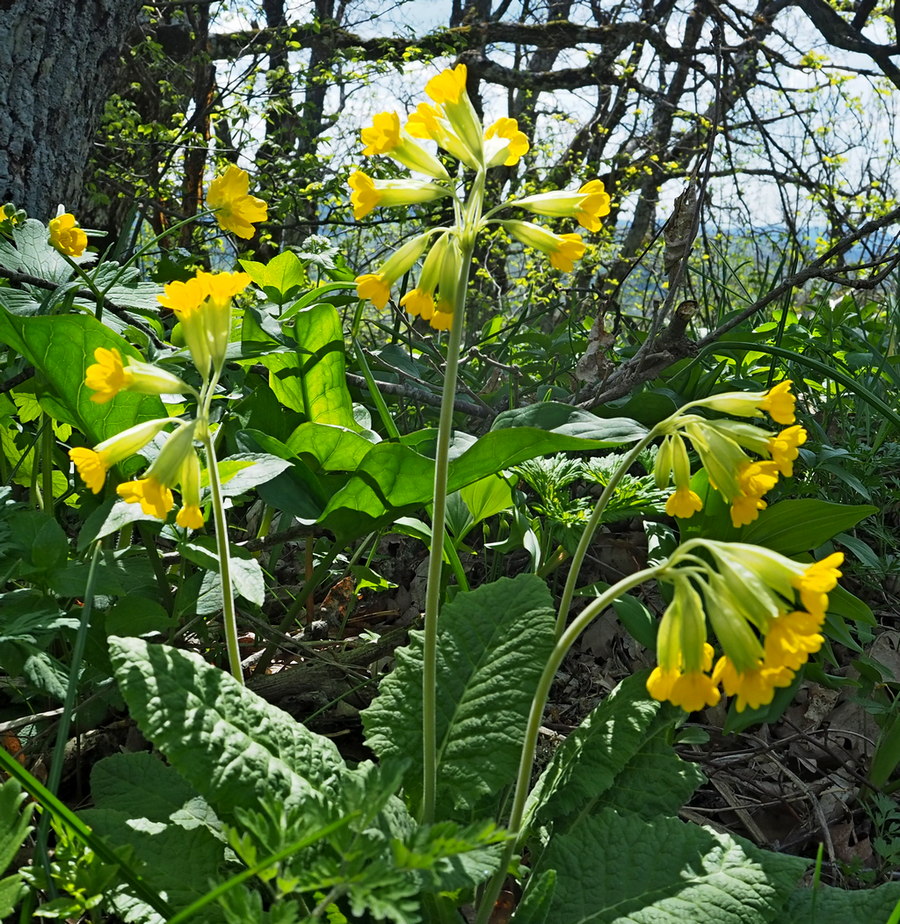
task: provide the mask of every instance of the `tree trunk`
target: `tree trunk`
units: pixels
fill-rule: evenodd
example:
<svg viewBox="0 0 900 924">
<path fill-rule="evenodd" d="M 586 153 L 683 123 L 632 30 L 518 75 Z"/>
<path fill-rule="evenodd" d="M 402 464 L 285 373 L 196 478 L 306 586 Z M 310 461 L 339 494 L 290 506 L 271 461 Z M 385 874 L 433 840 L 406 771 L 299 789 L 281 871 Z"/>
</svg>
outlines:
<svg viewBox="0 0 900 924">
<path fill-rule="evenodd" d="M 85 167 L 97 122 L 120 60 L 120 52 L 141 8 L 140 0 L 0 0 L 0 202 L 12 201 L 38 220 L 51 218 L 60 202 L 69 210 L 78 210 Z"/>
</svg>

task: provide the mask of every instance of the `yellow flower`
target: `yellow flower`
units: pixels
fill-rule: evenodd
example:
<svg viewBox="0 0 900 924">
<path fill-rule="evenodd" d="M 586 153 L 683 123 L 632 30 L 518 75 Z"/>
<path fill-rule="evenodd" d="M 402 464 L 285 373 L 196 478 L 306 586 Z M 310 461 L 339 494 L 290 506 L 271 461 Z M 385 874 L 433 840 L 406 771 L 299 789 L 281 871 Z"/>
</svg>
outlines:
<svg viewBox="0 0 900 924">
<path fill-rule="evenodd" d="M 88 242 L 87 236 L 83 230 L 77 226 L 77 221 L 72 213 L 64 213 L 49 221 L 49 243 L 62 254 L 72 257 L 81 257 L 85 250 Z"/>
<path fill-rule="evenodd" d="M 253 225 L 265 221 L 267 217 L 267 204 L 262 200 L 248 194 L 249 186 L 249 177 L 247 173 L 232 163 L 223 175 L 216 178 L 211 182 L 207 196 L 207 205 L 215 211 L 216 221 L 223 230 L 231 232 L 244 239 L 251 239 L 256 231 Z"/>
<path fill-rule="evenodd" d="M 665 510 L 667 515 L 685 519 L 690 518 L 696 512 L 702 509 L 703 503 L 700 497 L 693 490 L 681 488 L 676 490 L 668 499 L 665 506 Z"/>
<path fill-rule="evenodd" d="M 437 158 L 418 144 L 408 133 L 401 131 L 399 116 L 394 112 L 387 112 L 374 115 L 372 126 L 361 130 L 362 141 L 366 146 L 363 151 L 365 156 L 380 155 L 387 155 L 412 170 L 420 172 L 439 179 L 450 179 L 447 171 Z"/>
<path fill-rule="evenodd" d="M 726 695 L 737 695 L 736 710 L 741 713 L 748 706 L 755 709 L 771 702 L 776 688 L 789 686 L 793 681 L 794 673 L 786 667 L 769 668 L 762 661 L 758 667 L 744 671 L 738 671 L 728 657 L 723 656 L 717 663 L 713 673 L 713 682 L 721 683 Z"/>
<path fill-rule="evenodd" d="M 808 655 L 819 650 L 824 642 L 824 638 L 820 631 L 824 619 L 802 611 L 794 611 L 780 616 L 771 622 L 765 640 L 765 664 L 770 667 L 786 667 L 795 672 L 808 659 Z"/>
<path fill-rule="evenodd" d="M 351 174 L 348 181 L 351 188 L 351 203 L 354 208 L 354 217 L 358 220 L 363 218 L 377 207 L 391 207 L 415 204 L 430 201 L 450 195 L 449 189 L 435 183 L 407 180 L 374 180 L 362 171 L 357 170 Z"/>
<path fill-rule="evenodd" d="M 355 279 L 358 298 L 371 301 L 376 308 L 385 309 L 390 296 L 391 284 L 385 280 L 381 274 L 362 274 Z"/>
<path fill-rule="evenodd" d="M 144 478 L 118 485 L 117 492 L 126 502 L 133 503 L 140 502 L 143 512 L 164 520 L 174 504 L 171 488 L 177 484 L 184 475 L 186 461 L 189 455 L 195 455 L 193 444 L 194 434 L 197 426 L 196 421 L 182 421 L 163 446 L 156 459 L 145 474 Z M 197 479 L 199 485 L 199 473 Z"/>
<path fill-rule="evenodd" d="M 233 297 L 246 289 L 250 282 L 250 276 L 245 273 L 209 273 L 199 270 L 194 277 L 185 281 L 177 281 L 167 284 L 163 294 L 157 298 L 160 304 L 171 309 L 181 322 L 184 338 L 198 371 L 206 378 L 211 367 L 219 371 L 224 363 L 231 330 L 231 305 Z"/>
<path fill-rule="evenodd" d="M 793 463 L 799 455 L 798 447 L 804 444 L 807 439 L 807 433 L 805 429 L 797 424 L 784 430 L 769 440 L 768 447 L 773 461 L 777 464 L 782 475 L 786 477 L 793 476 Z"/>
<path fill-rule="evenodd" d="M 500 165 L 509 166 L 514 166 L 530 147 L 527 136 L 519 130 L 517 120 L 507 117 L 502 117 L 489 126 L 485 133 L 485 157 L 488 169 Z"/>
<path fill-rule="evenodd" d="M 769 390 L 759 404 L 760 409 L 769 413 L 774 421 L 783 425 L 794 424 L 796 399 L 790 391 L 791 381 L 786 379 Z"/>
<path fill-rule="evenodd" d="M 414 316 L 420 316 L 427 320 L 433 316 L 435 309 L 435 301 L 433 292 L 429 292 L 421 287 L 416 287 L 405 294 L 400 301 L 400 305 L 410 314 Z M 361 298 L 368 296 L 360 294 Z"/>
<path fill-rule="evenodd" d="M 803 605 L 810 613 L 817 617 L 824 617 L 828 604 L 828 593 L 835 588 L 842 573 L 839 568 L 844 559 L 843 553 L 837 552 L 832 554 L 821 560 L 813 563 L 800 574 L 794 577 L 793 585 L 800 593 L 800 598 Z"/>
<path fill-rule="evenodd" d="M 771 461 L 746 462 L 739 470 L 737 475 L 738 493 L 731 500 L 731 516 L 733 524 L 736 528 L 748 524 L 756 519 L 760 510 L 765 509 L 767 505 L 762 496 L 774 487 L 778 479 L 778 465 Z"/>
<path fill-rule="evenodd" d="M 610 198 L 606 192 L 603 182 L 598 179 L 585 184 L 577 191 L 555 191 L 538 194 L 519 200 L 513 204 L 534 213 L 551 217 L 575 217 L 581 226 L 592 232 L 598 231 L 601 226 L 600 218 L 608 214 L 610 210 Z"/>
<path fill-rule="evenodd" d="M 143 479 L 122 483 L 117 488 L 117 492 L 122 499 L 129 503 L 140 503 L 144 513 L 165 520 L 174 503 L 172 491 L 155 477 L 149 475 Z"/>
<path fill-rule="evenodd" d="M 707 706 L 714 706 L 719 702 L 721 695 L 716 683 L 711 676 L 700 671 L 689 671 L 681 674 L 672 685 L 667 699 L 675 705 L 680 707 L 689 713 L 701 710 Z"/>
<path fill-rule="evenodd" d="M 574 268 L 574 262 L 582 257 L 587 249 L 578 233 L 557 234 L 533 223 L 513 220 L 499 222 L 510 234 L 523 243 L 549 255 L 552 267 L 565 272 L 571 272 Z"/>
<path fill-rule="evenodd" d="M 75 465 L 78 473 L 89 489 L 95 494 L 99 493 L 103 486 L 109 466 L 106 459 L 99 453 L 94 450 L 84 447 L 76 447 L 69 450 L 70 458 Z"/>
<path fill-rule="evenodd" d="M 410 270 L 427 247 L 430 237 L 430 231 L 417 236 L 402 246 L 390 256 L 377 273 L 362 274 L 355 279 L 358 298 L 370 300 L 376 308 L 383 309 L 386 305 L 390 296 L 390 290 L 394 282 Z"/>
<path fill-rule="evenodd" d="M 452 69 L 446 69 L 429 80 L 425 87 L 425 92 L 436 104 L 457 104 L 466 91 L 467 69 L 463 63 Z"/>
<path fill-rule="evenodd" d="M 480 122 L 466 91 L 467 69 L 465 65 L 459 64 L 454 68 L 445 70 L 428 81 L 425 88 L 426 94 L 436 103 L 454 131 L 471 153 L 477 164 L 483 163 L 483 134 Z"/>
<path fill-rule="evenodd" d="M 158 433 L 172 422 L 169 417 L 142 422 L 100 443 L 92 449 L 84 447 L 75 447 L 69 450 L 69 455 L 80 476 L 90 490 L 96 494 L 102 489 L 109 468 L 139 451 Z"/>
<path fill-rule="evenodd" d="M 96 363 L 87 367 L 85 377 L 85 386 L 95 392 L 91 397 L 91 401 L 99 404 L 106 403 L 121 391 L 128 387 L 128 382 L 120 352 L 115 348 L 110 349 L 99 347 L 94 352 Z"/>
<path fill-rule="evenodd" d="M 203 526 L 204 520 L 200 505 L 200 465 L 196 451 L 192 450 L 184 457 L 180 474 L 180 482 L 183 504 L 176 517 L 176 524 L 185 528 L 194 529 L 199 529 Z"/>
<path fill-rule="evenodd" d="M 704 407 L 741 417 L 760 417 L 765 410 L 775 422 L 785 425 L 793 424 L 795 420 L 795 409 L 796 399 L 790 392 L 791 381 L 786 379 L 766 392 L 733 392 L 720 394 L 693 402 L 684 407 Z"/>
</svg>

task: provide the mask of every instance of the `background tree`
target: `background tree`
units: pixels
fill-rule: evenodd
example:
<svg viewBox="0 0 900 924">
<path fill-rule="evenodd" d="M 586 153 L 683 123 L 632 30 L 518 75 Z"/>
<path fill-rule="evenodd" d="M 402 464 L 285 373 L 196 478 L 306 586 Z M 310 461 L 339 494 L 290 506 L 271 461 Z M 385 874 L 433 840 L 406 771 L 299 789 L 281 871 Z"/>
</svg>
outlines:
<svg viewBox="0 0 900 924">
<path fill-rule="evenodd" d="M 120 52 L 137 20 L 141 0 L 98 0 L 75 4 L 61 0 L 14 0 L 0 5 L 0 83 L 3 87 L 3 104 L 0 110 L 0 202 L 12 201 L 39 219 L 47 219 L 60 202 L 71 208 L 80 207 L 85 167 L 102 107 L 111 90 L 113 78 L 120 65 Z"/>
</svg>

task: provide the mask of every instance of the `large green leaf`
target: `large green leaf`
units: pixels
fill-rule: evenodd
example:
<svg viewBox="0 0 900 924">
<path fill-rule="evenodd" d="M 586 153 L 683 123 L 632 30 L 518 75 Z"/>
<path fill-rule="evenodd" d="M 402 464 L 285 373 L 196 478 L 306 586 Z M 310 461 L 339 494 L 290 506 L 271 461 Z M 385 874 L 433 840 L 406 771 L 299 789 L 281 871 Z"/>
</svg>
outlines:
<svg viewBox="0 0 900 924">
<path fill-rule="evenodd" d="M 649 819 L 658 814 L 674 815 L 704 778 L 699 770 L 677 756 L 668 741 L 673 725 L 683 714 L 650 698 L 645 687 L 647 672 L 641 672 L 628 678 L 597 706 L 558 749 L 529 797 L 526 814 L 539 824 L 553 822 L 556 835 L 606 804 L 628 805 L 629 810 Z"/>
<path fill-rule="evenodd" d="M 803 859 L 767 852 L 736 838 L 672 818 L 660 817 L 650 821 L 608 808 L 581 823 L 576 831 L 551 838 L 531 874 L 538 886 L 533 899 L 528 888 L 514 919 L 515 924 L 712 924 L 783 924 L 794 919 L 784 914 L 784 906 L 808 863 Z M 548 901 L 546 871 L 556 870 L 555 890 Z"/>
<path fill-rule="evenodd" d="M 455 491 L 486 477 L 538 456 L 558 452 L 599 450 L 640 439 L 647 431 L 633 421 L 613 420 L 607 421 L 591 416 L 590 428 L 584 419 L 585 413 L 567 407 L 567 418 L 558 409 L 547 423 L 558 423 L 557 429 L 546 430 L 531 426 L 502 426 L 473 441 L 458 441 L 456 456 L 451 459 L 449 469 L 449 491 Z M 434 461 L 404 443 L 384 442 L 374 446 L 361 459 L 351 478 L 330 500 L 319 522 L 341 535 L 356 535 L 373 529 L 400 510 L 407 513 L 429 501 L 433 489 Z M 570 434 L 573 429 L 590 436 Z M 328 456 L 317 456 L 320 463 Z"/>
<path fill-rule="evenodd" d="M 269 298 L 280 305 L 292 294 L 294 290 L 305 282 L 307 278 L 303 265 L 294 252 L 285 250 L 272 259 L 268 264 L 247 260 L 240 260 L 241 267 L 249 274 L 254 283 L 264 290 Z"/>
<path fill-rule="evenodd" d="M 185 907 L 205 893 L 209 882 L 215 880 L 223 862 L 225 845 L 217 820 L 209 807 L 177 773 L 158 758 L 145 752 L 115 754 L 97 763 L 91 774 L 91 787 L 95 808 L 81 812 L 81 817 L 114 847 L 131 846 L 143 877 L 152 888 L 161 893 L 177 908 Z M 221 919 L 221 914 L 213 914 L 213 919 Z M 211 919 L 208 913 L 202 920 Z"/>
<path fill-rule="evenodd" d="M 870 505 L 849 505 L 808 498 L 782 501 L 763 511 L 755 522 L 746 527 L 741 536 L 742 541 L 767 547 L 781 554 L 789 556 L 811 551 L 843 531 L 851 528 L 863 519 L 878 512 L 878 508 Z"/>
<path fill-rule="evenodd" d="M 814 889 L 805 888 L 797 890 L 791 897 L 783 919 L 791 924 L 870 924 L 886 924 L 900 901 L 900 883 L 890 882 L 877 888 L 863 891 L 856 890 L 852 891 L 826 886 L 820 886 Z"/>
<path fill-rule="evenodd" d="M 92 393 L 84 384 L 85 369 L 94 361 L 94 350 L 99 347 L 118 349 L 122 356 L 141 358 L 131 345 L 92 317 L 84 315 L 69 315 L 21 317 L 10 314 L 5 308 L 0 308 L 0 340 L 20 354 L 37 369 L 52 390 L 42 398 L 42 405 L 56 418 L 78 428 L 95 444 L 142 421 L 168 416 L 160 397 L 123 391 L 110 402 L 98 404 L 90 400 Z"/>
<path fill-rule="evenodd" d="M 553 646 L 554 620 L 551 595 L 543 581 L 534 575 L 520 575 L 514 579 L 504 578 L 457 597 L 441 611 L 438 630 L 437 685 L 438 796 L 444 807 L 469 808 L 514 781 L 529 707 L 541 669 Z M 413 798 L 421 791 L 422 756 L 422 632 L 412 632 L 410 646 L 397 652 L 397 667 L 382 683 L 378 697 L 362 715 L 369 745 L 381 758 L 406 758 L 410 761 L 405 780 Z"/>
<path fill-rule="evenodd" d="M 143 733 L 162 751 L 175 769 L 221 814 L 230 815 L 237 806 L 256 810 L 267 804 L 296 805 L 306 799 L 316 801 L 316 794 L 339 784 L 341 776 L 348 771 L 333 742 L 310 731 L 288 715 L 241 686 L 231 676 L 193 654 L 131 638 L 110 637 L 110 655 L 122 695 Z"/>
<path fill-rule="evenodd" d="M 346 382 L 344 344 L 340 318 L 334 306 L 327 303 L 318 303 L 298 312 L 294 325 L 296 353 L 281 352 L 263 356 L 261 361 L 270 371 L 270 387 L 285 405 L 304 414 L 313 422 L 338 425 L 353 430 L 359 429 L 353 416 L 352 403 Z"/>
</svg>

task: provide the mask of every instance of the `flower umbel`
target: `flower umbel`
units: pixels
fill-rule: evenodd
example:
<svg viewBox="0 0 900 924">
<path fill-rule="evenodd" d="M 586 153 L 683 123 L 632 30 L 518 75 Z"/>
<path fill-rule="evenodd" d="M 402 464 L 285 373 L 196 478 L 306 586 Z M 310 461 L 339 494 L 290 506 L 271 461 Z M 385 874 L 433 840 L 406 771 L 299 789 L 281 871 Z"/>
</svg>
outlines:
<svg viewBox="0 0 900 924">
<path fill-rule="evenodd" d="M 776 689 L 792 684 L 795 673 L 823 643 L 822 629 L 830 591 L 836 586 L 843 555 L 838 552 L 810 565 L 794 561 L 770 550 L 747 544 L 694 539 L 683 544 L 671 557 L 662 578 L 674 584 L 674 597 L 660 624 L 657 643 L 658 665 L 647 681 L 648 692 L 656 699 L 666 699 L 690 711 L 716 703 L 720 684 L 726 695 L 736 696 L 736 709 L 757 708 L 770 703 Z M 710 622 L 723 652 L 713 668 L 713 651 L 706 641 L 706 618 Z"/>
<path fill-rule="evenodd" d="M 224 174 L 214 179 L 210 184 L 206 199 L 207 205 L 214 210 L 216 221 L 223 230 L 231 232 L 244 239 L 251 239 L 255 232 L 254 225 L 267 220 L 267 205 L 265 201 L 249 194 L 249 177 L 246 171 L 233 164 L 226 169 Z"/>
</svg>

